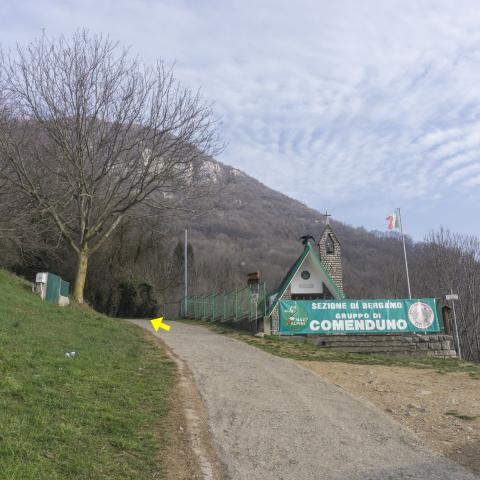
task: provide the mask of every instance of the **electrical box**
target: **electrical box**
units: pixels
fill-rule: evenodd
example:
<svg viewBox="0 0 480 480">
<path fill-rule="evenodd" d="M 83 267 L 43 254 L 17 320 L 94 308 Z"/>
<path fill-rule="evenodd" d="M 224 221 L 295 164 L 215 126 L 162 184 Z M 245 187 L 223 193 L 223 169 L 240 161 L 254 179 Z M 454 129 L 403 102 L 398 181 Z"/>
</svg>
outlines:
<svg viewBox="0 0 480 480">
<path fill-rule="evenodd" d="M 47 279 L 48 273 L 44 272 L 40 273 L 37 273 L 36 276 L 35 283 L 38 284 L 40 283 L 45 284 L 47 283 Z"/>
<path fill-rule="evenodd" d="M 35 282 L 33 286 L 33 290 L 34 292 L 39 294 L 42 300 L 45 300 L 46 296 L 47 287 L 48 281 L 48 273 L 46 272 L 40 272 L 42 273 L 37 273 L 35 278 Z"/>
<path fill-rule="evenodd" d="M 61 306 L 65 306 L 69 304 L 69 298 L 70 284 L 59 277 L 59 276 L 52 273 L 45 272 L 41 272 L 36 274 L 32 290 L 40 295 L 41 299 Z"/>
</svg>

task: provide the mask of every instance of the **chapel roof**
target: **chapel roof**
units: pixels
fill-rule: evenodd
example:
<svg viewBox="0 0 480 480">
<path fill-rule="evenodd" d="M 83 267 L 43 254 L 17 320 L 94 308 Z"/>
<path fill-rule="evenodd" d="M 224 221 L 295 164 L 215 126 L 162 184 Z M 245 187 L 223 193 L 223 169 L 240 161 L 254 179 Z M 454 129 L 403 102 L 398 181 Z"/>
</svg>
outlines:
<svg viewBox="0 0 480 480">
<path fill-rule="evenodd" d="M 327 281 L 326 283 L 328 288 L 336 298 L 344 298 L 344 296 L 324 267 L 313 245 L 309 242 L 307 242 L 302 253 L 295 262 L 284 277 L 279 286 L 271 295 L 276 295 L 275 299 L 269 309 L 269 315 L 271 313 L 287 288 L 290 284 L 294 277 L 308 255 L 310 254 L 318 268 L 322 271 Z"/>
</svg>

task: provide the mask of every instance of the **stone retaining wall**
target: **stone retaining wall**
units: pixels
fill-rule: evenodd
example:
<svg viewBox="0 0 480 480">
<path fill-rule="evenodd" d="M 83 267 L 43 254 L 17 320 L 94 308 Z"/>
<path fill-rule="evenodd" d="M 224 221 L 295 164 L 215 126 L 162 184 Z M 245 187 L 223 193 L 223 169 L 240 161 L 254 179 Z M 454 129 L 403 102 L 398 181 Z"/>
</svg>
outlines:
<svg viewBox="0 0 480 480">
<path fill-rule="evenodd" d="M 344 335 L 312 335 L 292 336 L 288 338 L 303 342 L 307 341 L 312 343 L 320 348 L 329 348 L 339 351 L 355 353 L 375 353 L 391 355 L 422 356 L 447 357 L 456 357 L 456 353 L 454 348 L 453 337 L 445 334 L 417 334 L 414 333 L 410 334 Z"/>
</svg>

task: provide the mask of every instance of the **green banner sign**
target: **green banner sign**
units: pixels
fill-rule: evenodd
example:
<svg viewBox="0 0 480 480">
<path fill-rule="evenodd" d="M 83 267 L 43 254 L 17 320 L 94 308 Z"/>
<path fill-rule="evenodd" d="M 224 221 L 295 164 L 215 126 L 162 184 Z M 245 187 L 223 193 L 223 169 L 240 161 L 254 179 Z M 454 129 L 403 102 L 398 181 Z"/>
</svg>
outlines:
<svg viewBox="0 0 480 480">
<path fill-rule="evenodd" d="M 288 300 L 283 300 L 279 302 L 280 333 L 285 335 L 306 334 L 358 334 L 381 333 L 430 332 L 437 332 L 441 330 L 441 324 L 439 312 L 439 306 L 436 299 L 429 299 L 401 300 L 396 299 L 388 300 L 303 300 L 298 301 Z"/>
</svg>

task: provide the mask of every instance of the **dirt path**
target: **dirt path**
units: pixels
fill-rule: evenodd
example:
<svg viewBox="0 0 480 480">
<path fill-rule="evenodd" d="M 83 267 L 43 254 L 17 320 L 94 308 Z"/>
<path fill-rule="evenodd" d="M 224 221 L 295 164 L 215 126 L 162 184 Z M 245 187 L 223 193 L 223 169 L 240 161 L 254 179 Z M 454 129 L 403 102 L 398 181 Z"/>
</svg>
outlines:
<svg viewBox="0 0 480 480">
<path fill-rule="evenodd" d="M 270 355 L 244 343 L 212 332 L 204 328 L 171 321 L 171 332 L 162 331 L 158 334 L 191 370 L 204 404 L 216 451 L 226 468 L 228 478 L 236 480 L 323 480 L 385 480 L 389 479 L 442 480 L 472 480 L 479 479 L 461 467 L 427 450 L 414 435 L 405 430 L 372 404 L 356 399 L 337 386 L 326 381 L 314 373 L 291 361 Z M 143 322 L 143 326 L 150 328 L 148 322 Z"/>
<path fill-rule="evenodd" d="M 460 372 L 439 373 L 431 369 L 420 369 L 390 366 L 368 365 L 357 365 L 331 362 L 303 361 L 299 364 L 316 372 L 331 382 L 340 386 L 354 395 L 367 399 L 414 432 L 436 451 L 440 451 L 453 460 L 480 474 L 480 380 L 472 378 L 466 373 Z"/>
</svg>

